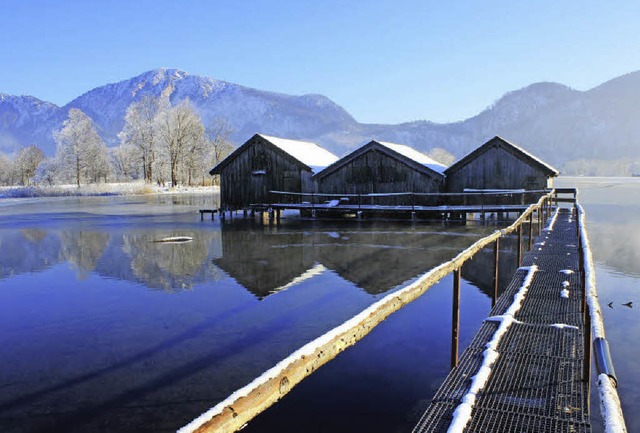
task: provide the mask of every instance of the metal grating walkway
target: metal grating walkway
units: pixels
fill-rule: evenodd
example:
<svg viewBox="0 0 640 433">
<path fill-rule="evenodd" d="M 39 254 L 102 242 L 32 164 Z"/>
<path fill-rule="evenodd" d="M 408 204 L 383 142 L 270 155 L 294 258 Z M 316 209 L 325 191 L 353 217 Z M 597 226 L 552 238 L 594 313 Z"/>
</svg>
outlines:
<svg viewBox="0 0 640 433">
<path fill-rule="evenodd" d="M 499 354 L 486 384 L 478 394 L 463 432 L 574 433 L 587 433 L 591 431 L 589 420 L 589 383 L 583 376 L 584 354 L 584 324 L 579 269 L 579 256 L 576 217 L 570 209 L 561 209 L 552 230 L 543 230 L 541 236 L 535 239 L 533 247 L 523 258 L 522 267 L 534 265 L 538 266 L 521 307 L 514 316 L 516 320 L 500 340 L 496 350 Z M 499 326 L 499 322 L 485 321 L 469 347 L 463 353 L 456 368 L 452 370 L 439 389 L 413 432 L 446 432 L 452 424 L 455 410 L 469 391 L 472 379 L 478 372 L 483 362 L 483 352 Z M 522 286 L 528 270 L 519 268 L 491 312 L 491 316 L 503 315 L 513 302 L 514 296 Z M 564 281 L 569 281 L 569 298 L 560 297 Z M 562 270 L 572 270 L 573 274 L 566 274 Z M 570 325 L 559 328 L 553 324 Z"/>
</svg>

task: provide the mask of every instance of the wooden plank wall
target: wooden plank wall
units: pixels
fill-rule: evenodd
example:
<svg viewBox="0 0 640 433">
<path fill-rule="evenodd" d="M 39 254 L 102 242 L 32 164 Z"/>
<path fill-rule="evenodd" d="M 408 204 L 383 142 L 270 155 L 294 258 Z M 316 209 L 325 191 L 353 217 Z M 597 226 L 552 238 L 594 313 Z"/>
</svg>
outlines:
<svg viewBox="0 0 640 433">
<path fill-rule="evenodd" d="M 427 193 L 440 192 L 443 182 L 441 178 L 436 175 L 432 176 L 418 171 L 397 160 L 379 151 L 372 150 L 361 155 L 320 180 L 317 186 L 318 192 L 331 193 L 365 194 L 374 193 L 419 192 Z M 377 204 L 384 204 L 378 199 Z"/>
<path fill-rule="evenodd" d="M 462 192 L 465 188 L 484 189 L 521 189 L 536 190 L 546 188 L 552 185 L 547 179 L 546 175 L 502 148 L 496 147 L 486 151 L 457 171 L 447 176 L 447 192 Z"/>
<path fill-rule="evenodd" d="M 266 143 L 259 137 L 254 137 L 246 149 L 225 167 L 221 170 L 221 205 L 234 209 L 242 209 L 253 203 L 267 203 L 271 200 L 267 191 L 274 190 L 296 192 L 302 192 L 303 182 L 308 184 L 311 174 L 303 166 L 292 161 L 271 145 Z M 259 171 L 264 171 L 266 174 L 255 174 Z M 289 198 L 298 200 L 297 196 Z"/>
</svg>

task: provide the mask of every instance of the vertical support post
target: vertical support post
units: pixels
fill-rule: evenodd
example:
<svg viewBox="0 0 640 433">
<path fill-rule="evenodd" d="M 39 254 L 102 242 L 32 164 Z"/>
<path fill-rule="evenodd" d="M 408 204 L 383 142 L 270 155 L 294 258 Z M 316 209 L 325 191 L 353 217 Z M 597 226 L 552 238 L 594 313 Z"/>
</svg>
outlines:
<svg viewBox="0 0 640 433">
<path fill-rule="evenodd" d="M 494 307 L 496 303 L 497 299 L 499 295 L 499 252 L 500 238 L 497 238 L 494 247 L 494 271 L 493 282 L 494 284 L 492 300 L 492 307 Z"/>
<path fill-rule="evenodd" d="M 200 211 L 201 221 L 203 221 L 203 217 L 204 213 L 201 209 Z"/>
<path fill-rule="evenodd" d="M 542 204 L 537 210 L 537 214 L 538 218 L 537 225 L 538 230 L 537 231 L 537 235 L 539 236 L 541 235 L 542 219 L 543 221 L 542 210 L 543 209 Z"/>
<path fill-rule="evenodd" d="M 518 268 L 521 264 L 522 260 L 522 225 L 521 223 L 518 227 L 518 240 L 517 245 L 518 243 L 517 250 L 517 264 Z"/>
<path fill-rule="evenodd" d="M 585 325 L 584 340 L 584 354 L 583 377 L 583 382 L 590 383 L 591 370 L 592 366 L 592 344 L 591 323 L 591 319 L 588 310 L 585 314 L 585 320 L 584 327 Z M 590 389 L 590 384 L 587 388 Z"/>
<path fill-rule="evenodd" d="M 452 329 L 451 352 L 451 369 L 457 366 L 458 362 L 459 334 L 460 328 L 460 320 L 459 316 L 460 310 L 460 285 L 461 267 L 453 271 L 453 296 L 452 319 Z"/>
<path fill-rule="evenodd" d="M 528 250 L 531 250 L 533 245 L 533 213 L 532 211 L 529 215 L 529 225 L 528 244 Z"/>
</svg>

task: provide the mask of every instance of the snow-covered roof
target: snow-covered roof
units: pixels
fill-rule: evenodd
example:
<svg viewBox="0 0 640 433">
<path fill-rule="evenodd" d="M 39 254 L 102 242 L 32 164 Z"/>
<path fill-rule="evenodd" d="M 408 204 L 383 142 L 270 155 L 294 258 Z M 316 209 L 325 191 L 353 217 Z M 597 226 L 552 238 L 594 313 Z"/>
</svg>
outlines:
<svg viewBox="0 0 640 433">
<path fill-rule="evenodd" d="M 439 173 L 443 173 L 446 168 L 446 166 L 424 154 L 408 146 L 404 145 L 387 142 L 377 141 L 380 144 L 392 150 L 429 168 Z"/>
<path fill-rule="evenodd" d="M 262 134 L 258 134 L 264 139 L 268 141 L 283 151 L 311 168 L 315 173 L 337 161 L 339 158 L 334 154 L 312 142 L 293 140 L 270 136 Z"/>
</svg>

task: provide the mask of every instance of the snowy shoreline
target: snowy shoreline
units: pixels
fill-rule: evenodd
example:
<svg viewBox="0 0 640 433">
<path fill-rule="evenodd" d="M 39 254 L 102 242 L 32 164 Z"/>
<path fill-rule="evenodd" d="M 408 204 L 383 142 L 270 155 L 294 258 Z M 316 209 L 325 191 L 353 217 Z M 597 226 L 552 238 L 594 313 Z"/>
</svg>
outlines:
<svg viewBox="0 0 640 433">
<path fill-rule="evenodd" d="M 15 198 L 61 197 L 84 196 L 125 196 L 142 195 L 165 194 L 209 194 L 219 192 L 219 186 L 196 187 L 194 186 L 178 186 L 174 188 L 157 186 L 153 184 L 147 184 L 140 182 L 133 183 L 114 183 L 83 185 L 79 188 L 74 185 L 38 186 L 34 186 L 24 187 L 20 186 L 0 187 L 0 199 Z"/>
</svg>

